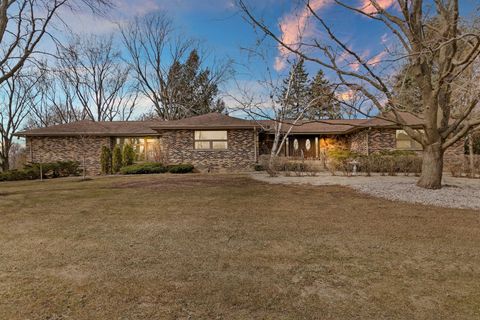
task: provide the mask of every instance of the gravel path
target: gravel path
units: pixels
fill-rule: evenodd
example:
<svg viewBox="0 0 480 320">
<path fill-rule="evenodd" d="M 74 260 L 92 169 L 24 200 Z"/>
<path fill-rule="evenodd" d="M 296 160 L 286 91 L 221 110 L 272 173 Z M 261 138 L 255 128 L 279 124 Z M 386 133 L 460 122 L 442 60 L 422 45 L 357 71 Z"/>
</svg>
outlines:
<svg viewBox="0 0 480 320">
<path fill-rule="evenodd" d="M 386 176 L 376 176 L 368 177 L 360 176 L 354 177 L 336 176 L 332 176 L 326 173 L 322 173 L 315 177 L 286 177 L 282 176 L 274 177 L 270 177 L 266 174 L 262 173 L 255 173 L 251 175 L 255 179 L 270 183 L 291 184 L 330 185 L 340 185 L 347 186 L 359 191 L 370 195 L 393 200 L 452 208 L 459 208 L 480 209 L 480 179 L 473 179 L 444 177 L 444 187 L 439 190 L 428 190 L 416 186 L 417 177 L 412 177 L 398 176 L 394 177 Z"/>
</svg>

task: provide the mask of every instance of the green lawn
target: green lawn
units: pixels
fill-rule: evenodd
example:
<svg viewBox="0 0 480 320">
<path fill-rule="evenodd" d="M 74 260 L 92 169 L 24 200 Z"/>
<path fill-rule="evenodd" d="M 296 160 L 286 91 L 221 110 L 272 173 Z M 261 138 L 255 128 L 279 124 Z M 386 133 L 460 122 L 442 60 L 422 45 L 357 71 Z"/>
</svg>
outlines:
<svg viewBox="0 0 480 320">
<path fill-rule="evenodd" d="M 269 185 L 242 176 L 222 175 L 164 175 L 98 178 L 84 183 L 77 179 L 0 183 L 0 319 L 455 319 L 480 319 L 480 215 L 478 211 L 444 209 L 393 202 L 368 197 L 345 188 Z"/>
</svg>

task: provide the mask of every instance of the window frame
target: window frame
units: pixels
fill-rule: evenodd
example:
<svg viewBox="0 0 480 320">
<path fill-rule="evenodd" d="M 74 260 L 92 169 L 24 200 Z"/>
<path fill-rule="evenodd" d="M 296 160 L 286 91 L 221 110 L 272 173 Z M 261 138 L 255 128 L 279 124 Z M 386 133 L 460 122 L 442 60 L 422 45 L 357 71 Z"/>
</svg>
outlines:
<svg viewBox="0 0 480 320">
<path fill-rule="evenodd" d="M 193 145 L 194 150 L 203 151 L 224 151 L 228 150 L 228 130 L 194 130 Z M 197 139 L 197 132 L 225 132 L 225 139 Z M 225 148 L 214 148 L 213 146 L 215 142 L 220 142 L 225 143 Z M 197 148 L 197 142 L 199 142 L 208 143 L 209 147 L 207 148 Z"/>
<path fill-rule="evenodd" d="M 114 146 L 119 145 L 123 150 L 124 145 L 128 144 L 132 146 L 135 152 L 135 160 L 141 162 L 148 161 L 152 160 L 149 154 L 149 146 L 159 143 L 161 144 L 160 136 L 118 136 L 114 138 Z M 131 143 L 135 141 L 137 143 Z"/>
<path fill-rule="evenodd" d="M 396 129 L 395 132 L 395 146 L 396 150 L 415 151 L 422 151 L 423 149 L 422 145 L 408 135 L 406 131 L 401 129 Z M 410 146 L 406 148 L 400 147 L 398 145 L 398 141 L 399 141 L 398 137 L 399 133 L 403 134 L 409 138 L 407 139 L 400 139 L 400 141 L 408 141 L 410 142 Z"/>
</svg>

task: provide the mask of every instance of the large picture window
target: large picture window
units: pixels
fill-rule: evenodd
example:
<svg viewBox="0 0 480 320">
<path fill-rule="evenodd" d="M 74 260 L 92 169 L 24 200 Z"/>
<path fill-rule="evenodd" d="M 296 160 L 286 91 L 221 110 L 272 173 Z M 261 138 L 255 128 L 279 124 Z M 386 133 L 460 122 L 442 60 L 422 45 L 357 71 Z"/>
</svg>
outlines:
<svg viewBox="0 0 480 320">
<path fill-rule="evenodd" d="M 194 138 L 194 148 L 201 150 L 226 150 L 228 146 L 227 141 L 227 131 L 202 131 L 196 130 Z"/>
<path fill-rule="evenodd" d="M 411 138 L 404 130 L 396 130 L 396 148 L 400 150 L 422 150 L 422 145 L 416 141 Z"/>
<path fill-rule="evenodd" d="M 126 143 L 132 146 L 135 152 L 136 156 L 136 161 L 153 161 L 157 156 L 158 151 L 160 147 L 160 141 L 158 137 L 117 137 L 115 143 L 122 148 Z"/>
</svg>

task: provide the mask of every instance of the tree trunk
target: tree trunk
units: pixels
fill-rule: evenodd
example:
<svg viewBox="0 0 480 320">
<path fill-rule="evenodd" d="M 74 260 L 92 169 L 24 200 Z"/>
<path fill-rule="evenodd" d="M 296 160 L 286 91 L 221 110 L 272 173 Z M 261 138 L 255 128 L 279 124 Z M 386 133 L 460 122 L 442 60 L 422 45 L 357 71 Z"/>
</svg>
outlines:
<svg viewBox="0 0 480 320">
<path fill-rule="evenodd" d="M 418 186 L 428 189 L 440 189 L 442 186 L 443 163 L 444 153 L 441 146 L 441 143 L 438 142 L 424 147 L 423 155 L 422 172 L 419 180 L 417 183 Z"/>
<path fill-rule="evenodd" d="M 469 147 L 469 155 L 470 177 L 473 178 L 475 177 L 475 170 L 474 151 L 474 146 L 473 135 L 471 132 L 468 137 Z"/>
<path fill-rule="evenodd" d="M 7 155 L 1 158 L 3 159 L 0 159 L 1 167 L 1 171 L 4 172 L 9 170 L 9 156 Z"/>
</svg>

